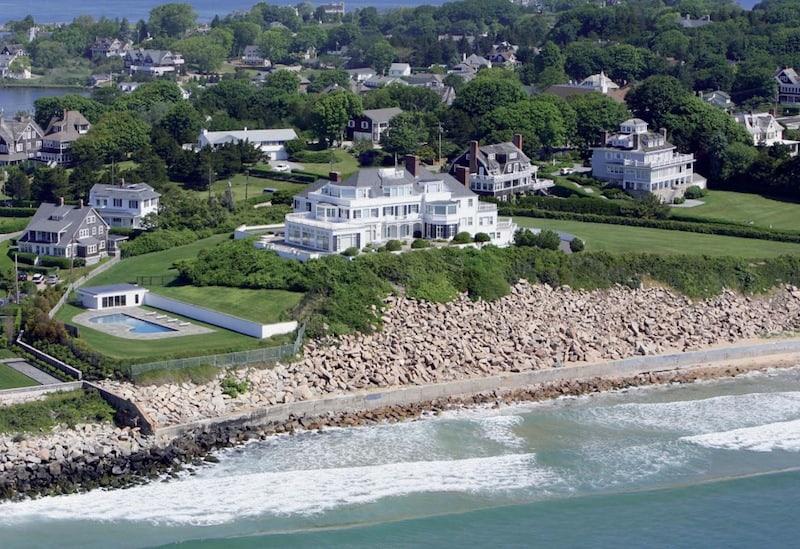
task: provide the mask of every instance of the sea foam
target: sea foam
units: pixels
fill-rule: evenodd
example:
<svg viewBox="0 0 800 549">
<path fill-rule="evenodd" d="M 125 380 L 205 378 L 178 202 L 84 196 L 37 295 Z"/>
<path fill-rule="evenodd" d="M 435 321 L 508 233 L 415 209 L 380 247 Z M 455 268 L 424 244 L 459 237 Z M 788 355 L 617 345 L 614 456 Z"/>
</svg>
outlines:
<svg viewBox="0 0 800 549">
<path fill-rule="evenodd" d="M 759 452 L 769 452 L 780 450 L 794 452 L 800 452 L 800 420 L 774 423 L 753 427 L 741 428 L 728 431 L 683 437 L 681 440 L 693 443 L 702 446 L 711 448 L 733 450 L 743 450 Z"/>
<path fill-rule="evenodd" d="M 77 508 L 82 520 L 151 522 L 157 524 L 213 525 L 266 514 L 275 516 L 312 515 L 343 506 L 368 504 L 382 499 L 417 493 L 450 492 L 478 494 L 484 496 L 509 494 L 521 489 L 536 487 L 544 489 L 559 483 L 559 477 L 549 469 L 536 466 L 534 454 L 515 454 L 460 460 L 405 462 L 372 466 L 246 474 L 235 476 L 219 476 L 213 467 L 169 483 L 156 483 L 124 490 L 101 491 L 18 502 L 0 506 L 0 524 L 46 519 L 74 519 Z"/>
</svg>

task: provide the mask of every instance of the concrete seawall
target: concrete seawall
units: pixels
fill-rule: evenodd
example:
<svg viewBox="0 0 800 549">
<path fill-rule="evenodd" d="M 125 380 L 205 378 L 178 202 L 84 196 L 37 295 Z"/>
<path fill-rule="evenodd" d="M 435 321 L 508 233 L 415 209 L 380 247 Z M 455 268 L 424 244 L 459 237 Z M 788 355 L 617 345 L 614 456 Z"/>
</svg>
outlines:
<svg viewBox="0 0 800 549">
<path fill-rule="evenodd" d="M 444 383 L 388 389 L 312 400 L 308 400 L 254 409 L 199 421 L 157 428 L 154 434 L 163 439 L 170 439 L 193 431 L 219 427 L 261 426 L 268 423 L 285 421 L 291 417 L 316 417 L 331 413 L 365 411 L 379 408 L 427 402 L 442 398 L 474 394 L 496 390 L 510 390 L 543 383 L 571 380 L 587 380 L 600 377 L 627 377 L 646 373 L 689 368 L 706 365 L 720 365 L 740 359 L 758 359 L 768 366 L 769 357 L 789 356 L 800 365 L 800 338 L 759 344 L 742 345 L 666 355 L 636 357 L 620 360 L 570 366 L 456 381 Z"/>
</svg>

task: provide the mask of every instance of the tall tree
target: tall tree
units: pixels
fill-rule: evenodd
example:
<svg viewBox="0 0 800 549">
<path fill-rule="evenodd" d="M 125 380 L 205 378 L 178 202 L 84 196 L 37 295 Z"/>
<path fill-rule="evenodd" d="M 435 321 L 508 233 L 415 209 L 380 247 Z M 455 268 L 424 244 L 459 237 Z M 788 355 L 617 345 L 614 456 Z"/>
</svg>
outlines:
<svg viewBox="0 0 800 549">
<path fill-rule="evenodd" d="M 157 6 L 150 11 L 147 27 L 148 32 L 153 36 L 164 36 L 172 38 L 181 38 L 188 30 L 196 25 L 197 16 L 191 4 L 185 3 L 170 3 Z"/>
<path fill-rule="evenodd" d="M 331 93 L 322 97 L 315 102 L 312 111 L 312 127 L 319 139 L 330 144 L 337 139 L 341 140 L 344 129 L 348 120 L 362 112 L 362 105 L 359 97 L 349 92 L 340 91 Z"/>
</svg>

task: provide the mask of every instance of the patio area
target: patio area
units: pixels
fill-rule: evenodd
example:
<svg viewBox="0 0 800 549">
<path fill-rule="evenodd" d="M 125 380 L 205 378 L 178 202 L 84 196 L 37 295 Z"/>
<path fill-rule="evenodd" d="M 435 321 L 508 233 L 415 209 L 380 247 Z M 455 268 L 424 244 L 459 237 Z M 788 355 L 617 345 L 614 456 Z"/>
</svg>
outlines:
<svg viewBox="0 0 800 549">
<path fill-rule="evenodd" d="M 72 322 L 116 337 L 129 339 L 150 340 L 211 333 L 216 330 L 186 320 L 180 319 L 160 311 L 147 310 L 140 307 L 118 307 L 99 310 L 90 310 L 73 317 Z"/>
</svg>

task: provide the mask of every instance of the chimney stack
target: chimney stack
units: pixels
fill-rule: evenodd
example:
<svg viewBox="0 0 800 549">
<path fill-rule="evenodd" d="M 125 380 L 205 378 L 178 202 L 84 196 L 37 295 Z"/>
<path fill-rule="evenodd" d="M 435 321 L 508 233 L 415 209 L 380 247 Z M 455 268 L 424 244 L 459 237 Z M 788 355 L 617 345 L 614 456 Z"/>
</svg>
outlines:
<svg viewBox="0 0 800 549">
<path fill-rule="evenodd" d="M 602 134 L 602 146 L 606 146 L 606 145 L 608 141 L 609 132 L 607 131 L 603 131 Z"/>
<path fill-rule="evenodd" d="M 80 198 L 78 204 L 78 209 L 82 209 L 84 206 L 84 202 L 82 198 Z"/>
<path fill-rule="evenodd" d="M 633 135 L 632 133 L 632 149 L 634 150 L 638 150 L 639 146 L 639 135 L 638 133 L 634 133 Z"/>
<path fill-rule="evenodd" d="M 470 188 L 470 173 L 468 167 L 456 165 L 455 170 L 455 178 L 465 186 L 465 187 Z"/>
<path fill-rule="evenodd" d="M 469 142 L 469 173 L 477 173 L 478 170 L 477 165 L 477 160 L 479 147 L 478 146 L 478 142 L 473 140 Z"/>
<path fill-rule="evenodd" d="M 59 197 L 59 206 L 64 206 L 64 199 L 63 197 Z"/>
<path fill-rule="evenodd" d="M 522 150 L 522 142 L 523 144 L 522 135 L 518 133 L 514 134 L 512 142 L 518 149 Z"/>
<path fill-rule="evenodd" d="M 414 155 L 406 155 L 404 158 L 405 168 L 414 178 L 418 177 L 419 173 L 419 157 Z"/>
<path fill-rule="evenodd" d="M 666 141 L 667 137 L 667 129 L 662 127 L 661 129 L 660 127 L 660 132 L 662 136 Z"/>
<path fill-rule="evenodd" d="M 340 172 L 331 171 L 333 172 L 329 172 L 329 180 L 333 182 L 340 182 L 342 181 L 342 177 Z"/>
</svg>

